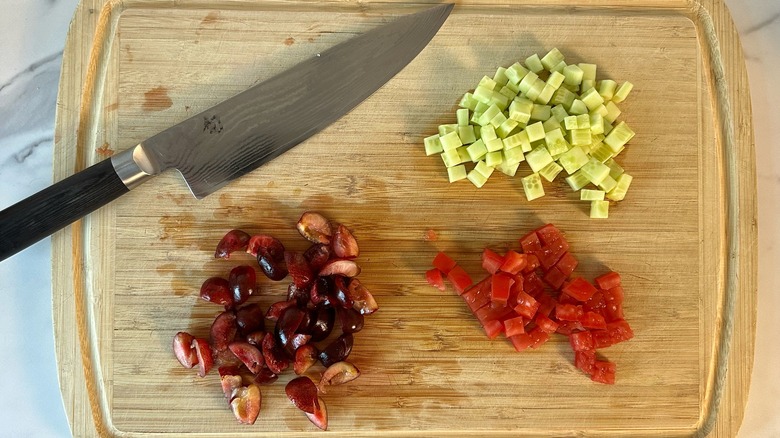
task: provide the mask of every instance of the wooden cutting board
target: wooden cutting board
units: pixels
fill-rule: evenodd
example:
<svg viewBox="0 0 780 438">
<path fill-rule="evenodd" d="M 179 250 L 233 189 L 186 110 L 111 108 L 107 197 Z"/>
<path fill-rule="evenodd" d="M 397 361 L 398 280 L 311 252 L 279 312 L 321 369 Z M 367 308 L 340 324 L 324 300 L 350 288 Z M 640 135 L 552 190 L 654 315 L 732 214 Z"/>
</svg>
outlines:
<svg viewBox="0 0 780 438">
<path fill-rule="evenodd" d="M 743 416 L 752 365 L 756 299 L 756 207 L 753 133 L 746 71 L 736 31 L 722 0 L 518 0 L 469 0 L 460 3 L 434 40 L 407 68 L 354 111 L 302 145 L 202 201 L 193 199 L 177 173 L 163 175 L 53 237 L 53 305 L 60 385 L 74 436 L 298 436 L 320 434 L 285 398 L 284 385 L 290 374 L 263 390 L 263 408 L 255 426 L 240 426 L 226 407 L 215 371 L 203 379 L 180 367 L 171 353 L 171 338 L 180 329 L 204 337 L 218 308 L 197 298 L 201 282 L 250 259 L 213 260 L 215 244 L 231 228 L 274 234 L 292 249 L 306 248 L 293 226 L 301 212 L 312 208 L 352 227 L 361 244 L 362 281 L 372 290 L 381 307 L 357 336 L 351 360 L 364 372 L 360 379 L 327 394 L 331 432 L 339 436 L 650 436 L 735 435 Z M 306 2 L 222 0 L 82 0 L 71 25 L 64 57 L 57 114 L 54 167 L 57 180 L 128 147 L 324 49 L 387 20 L 423 7 L 393 2 Z M 457 100 L 486 73 L 557 46 L 571 62 L 597 62 L 600 76 L 636 84 L 621 116 L 638 133 L 619 161 L 635 178 L 626 201 L 612 207 L 609 220 L 589 220 L 586 205 L 560 180 L 545 186 L 547 197 L 528 203 L 519 180 L 497 174 L 479 191 L 466 181 L 450 185 L 439 157 L 425 157 L 421 140 L 453 120 Z M 477 278 L 482 247 L 506 250 L 525 232 L 550 221 L 564 230 L 579 261 L 578 274 L 590 278 L 611 268 L 623 274 L 626 293 L 625 311 L 637 337 L 602 352 L 618 366 L 615 386 L 596 385 L 576 369 L 566 339 L 559 335 L 541 349 L 519 354 L 502 338 L 489 342 L 459 297 L 427 286 L 423 275 L 436 251 L 446 250 Z M 285 285 L 263 280 L 257 302 L 266 305 L 283 297 Z"/>
</svg>

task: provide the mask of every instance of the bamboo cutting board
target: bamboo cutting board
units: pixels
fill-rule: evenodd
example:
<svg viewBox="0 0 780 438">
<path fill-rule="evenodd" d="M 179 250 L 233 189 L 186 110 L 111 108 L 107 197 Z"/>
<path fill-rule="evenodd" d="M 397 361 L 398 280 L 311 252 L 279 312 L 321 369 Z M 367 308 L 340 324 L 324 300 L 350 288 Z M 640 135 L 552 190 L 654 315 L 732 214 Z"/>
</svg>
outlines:
<svg viewBox="0 0 780 438">
<path fill-rule="evenodd" d="M 263 390 L 263 409 L 255 426 L 239 426 L 225 404 L 215 371 L 202 380 L 178 365 L 171 351 L 172 336 L 180 329 L 204 337 L 218 308 L 197 298 L 201 282 L 249 259 L 213 260 L 213 249 L 223 233 L 232 228 L 274 234 L 293 250 L 306 248 L 293 226 L 302 211 L 312 208 L 352 227 L 361 245 L 362 280 L 373 292 L 381 307 L 357 336 L 351 359 L 364 373 L 358 380 L 327 393 L 330 432 L 338 436 L 697 436 L 734 436 L 742 419 L 752 364 L 756 298 L 756 210 L 754 148 L 747 80 L 739 39 L 721 0 L 541 0 L 531 1 L 462 1 L 429 46 L 400 74 L 351 113 L 295 149 L 204 200 L 195 201 L 178 175 L 167 173 L 53 236 L 53 304 L 60 386 L 74 436 L 298 436 L 320 434 L 286 399 L 283 388 L 291 373 Z M 320 51 L 391 18 L 424 7 L 396 2 L 220 0 L 82 0 L 72 23 L 64 56 L 56 125 L 55 180 L 128 147 Z M 465 181 L 449 185 L 440 159 L 423 155 L 422 139 L 453 120 L 456 101 L 486 73 L 557 46 L 571 62 L 597 62 L 600 76 L 636 84 L 621 116 L 638 133 L 618 162 L 635 178 L 626 201 L 612 207 L 609 220 L 589 220 L 585 204 L 560 180 L 545 186 L 547 197 L 528 203 L 519 180 L 497 174 L 479 191 Z M 574 368 L 567 340 L 559 335 L 541 349 L 519 354 L 503 339 L 488 341 L 460 298 L 425 285 L 424 273 L 437 250 L 446 250 L 477 278 L 482 247 L 507 250 L 527 231 L 549 221 L 563 229 L 580 263 L 577 273 L 590 279 L 610 268 L 623 274 L 626 293 L 625 311 L 637 337 L 601 352 L 618 366 L 616 386 L 596 385 Z M 265 305 L 282 298 L 286 286 L 261 280 L 262 293 L 255 300 Z"/>
</svg>

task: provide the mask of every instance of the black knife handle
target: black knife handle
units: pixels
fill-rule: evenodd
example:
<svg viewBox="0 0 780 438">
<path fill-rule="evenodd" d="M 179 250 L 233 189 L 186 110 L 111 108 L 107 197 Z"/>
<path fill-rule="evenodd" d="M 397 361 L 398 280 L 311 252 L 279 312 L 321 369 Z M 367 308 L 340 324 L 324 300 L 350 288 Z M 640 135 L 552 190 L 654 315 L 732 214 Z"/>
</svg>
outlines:
<svg viewBox="0 0 780 438">
<path fill-rule="evenodd" d="M 115 199 L 129 191 L 114 169 L 111 160 L 106 159 L 51 186 L 11 206 L 0 212 L 0 262 Z"/>
</svg>

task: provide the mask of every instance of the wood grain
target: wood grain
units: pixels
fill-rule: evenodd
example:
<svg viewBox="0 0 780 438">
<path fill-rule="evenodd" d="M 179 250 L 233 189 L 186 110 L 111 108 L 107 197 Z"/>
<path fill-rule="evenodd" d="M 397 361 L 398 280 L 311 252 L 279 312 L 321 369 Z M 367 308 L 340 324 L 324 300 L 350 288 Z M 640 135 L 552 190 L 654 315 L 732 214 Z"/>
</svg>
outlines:
<svg viewBox="0 0 780 438">
<path fill-rule="evenodd" d="M 282 388 L 289 376 L 263 390 L 263 408 L 256 426 L 239 426 L 225 406 L 215 373 L 202 380 L 178 365 L 169 349 L 173 334 L 181 329 L 204 336 L 217 309 L 196 299 L 201 281 L 249 260 L 213 261 L 213 247 L 228 228 L 272 233 L 292 248 L 306 248 L 292 227 L 303 209 L 316 209 L 352 227 L 361 243 L 362 280 L 373 290 L 382 308 L 358 335 L 352 358 L 364 373 L 358 381 L 327 394 L 331 430 L 342 436 L 543 435 L 570 436 L 734 436 L 742 419 L 752 365 L 756 282 L 756 207 L 753 138 L 746 75 L 739 40 L 722 1 L 473 1 L 460 3 L 434 40 L 403 72 L 347 116 L 298 147 L 202 201 L 194 200 L 177 174 L 163 175 L 54 236 L 54 317 L 60 385 L 74 436 L 314 435 L 313 426 L 287 402 Z M 72 22 L 63 63 L 55 139 L 55 179 L 61 179 L 103 158 L 97 148 L 124 149 L 321 50 L 399 14 L 421 8 L 399 3 L 309 2 L 82 0 Z M 619 162 L 636 178 L 626 201 L 613 207 L 608 221 L 593 221 L 562 181 L 546 185 L 548 196 L 528 204 L 518 180 L 495 175 L 480 191 L 466 182 L 449 185 L 440 160 L 422 154 L 422 138 L 452 119 L 459 96 L 496 67 L 557 46 L 571 61 L 598 62 L 600 76 L 634 82 L 635 90 L 621 109 L 637 135 Z M 581 263 L 578 273 L 590 278 L 608 268 L 625 274 L 627 314 L 637 338 L 602 352 L 618 364 L 618 383 L 610 387 L 595 385 L 575 369 L 564 338 L 558 338 L 538 351 L 518 355 L 504 339 L 489 342 L 458 297 L 426 287 L 423 274 L 436 250 L 450 251 L 475 277 L 479 272 L 479 252 L 486 245 L 502 250 L 511 247 L 523 232 L 549 221 L 563 229 Z M 265 305 L 280 298 L 285 286 L 264 281 L 257 301 Z M 438 234 L 435 242 L 424 238 L 429 228 Z"/>
</svg>

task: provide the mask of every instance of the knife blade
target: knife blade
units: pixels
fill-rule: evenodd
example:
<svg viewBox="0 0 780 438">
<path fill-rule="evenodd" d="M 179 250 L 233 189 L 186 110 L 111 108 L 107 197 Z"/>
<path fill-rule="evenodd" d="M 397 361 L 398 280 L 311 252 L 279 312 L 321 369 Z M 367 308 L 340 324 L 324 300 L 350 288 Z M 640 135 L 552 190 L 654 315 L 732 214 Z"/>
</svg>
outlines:
<svg viewBox="0 0 780 438">
<path fill-rule="evenodd" d="M 155 135 L 137 145 L 83 170 L 0 212 L 0 261 L 5 259 L 117 198 L 160 173 L 174 169 L 179 171 L 195 197 L 200 199 L 266 163 L 320 131 L 349 112 L 396 75 L 424 49 L 450 14 L 453 4 L 442 4 L 417 13 L 403 16 L 332 47 L 301 63 Z"/>
</svg>

